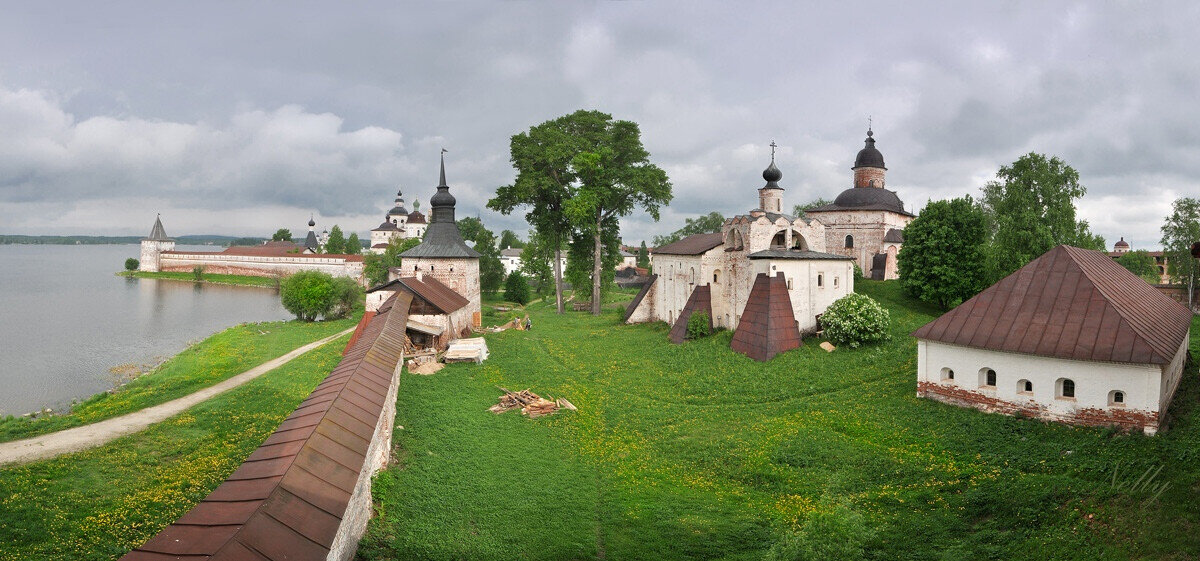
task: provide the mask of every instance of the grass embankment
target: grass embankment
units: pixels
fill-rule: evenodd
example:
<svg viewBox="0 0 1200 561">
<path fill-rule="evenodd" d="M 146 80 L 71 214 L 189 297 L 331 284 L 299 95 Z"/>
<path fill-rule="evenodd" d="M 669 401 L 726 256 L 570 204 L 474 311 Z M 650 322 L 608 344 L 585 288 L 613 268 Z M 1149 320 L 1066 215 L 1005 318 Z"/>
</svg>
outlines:
<svg viewBox="0 0 1200 561">
<path fill-rule="evenodd" d="M 433 376 L 404 376 L 396 421 L 396 464 L 377 477 L 374 493 L 378 512 L 359 551 L 363 559 L 762 559 L 771 546 L 816 517 L 842 519 L 835 532 L 813 532 L 805 538 L 816 545 L 849 531 L 864 539 L 870 559 L 1193 559 L 1200 554 L 1200 486 L 1200 384 L 1192 364 L 1173 405 L 1171 429 L 1155 437 L 1043 423 L 954 407 L 915 397 L 916 343 L 907 334 L 939 313 L 903 297 L 897 284 L 862 282 L 860 288 L 891 310 L 891 342 L 826 354 L 813 342 L 761 364 L 729 351 L 730 332 L 677 346 L 669 344 L 665 325 L 623 326 L 614 311 L 596 318 L 584 313 L 553 314 L 549 305 L 530 306 L 535 329 L 488 335 L 491 357 L 482 365 L 453 364 Z M 497 385 L 570 399 L 580 410 L 530 421 L 512 412 L 497 416 L 485 411 L 498 397 Z M 1150 491 L 1124 491 L 1113 487 L 1113 470 L 1119 466 L 1118 482 L 1131 483 L 1148 468 L 1163 467 L 1154 483 L 1171 483 L 1155 502 Z M 861 516 L 866 526 L 856 531 L 852 520 Z"/>
<path fill-rule="evenodd" d="M 0 561 L 36 559 L 112 560 L 144 542 L 193 507 L 234 471 L 247 457 L 341 360 L 341 352 L 348 338 L 342 337 L 250 382 L 192 408 L 185 413 L 133 435 L 119 439 L 98 448 L 45 461 L 0 469 Z"/>
<path fill-rule="evenodd" d="M 203 273 L 200 279 L 196 279 L 195 274 L 191 272 L 159 272 L 137 271 L 124 271 L 116 274 L 122 276 L 138 278 L 160 279 L 230 285 L 236 285 L 275 288 L 279 288 L 279 278 L 265 277 L 239 275 Z"/>
<path fill-rule="evenodd" d="M 34 418 L 8 416 L 0 419 L 0 442 L 16 440 L 87 424 L 138 410 L 178 398 L 226 379 L 297 348 L 354 326 L 361 315 L 357 314 L 349 319 L 321 322 L 286 321 L 243 324 L 226 329 L 185 350 L 161 365 L 152 372 L 137 378 L 113 393 L 103 392 L 75 405 L 69 413 L 39 416 Z"/>
</svg>

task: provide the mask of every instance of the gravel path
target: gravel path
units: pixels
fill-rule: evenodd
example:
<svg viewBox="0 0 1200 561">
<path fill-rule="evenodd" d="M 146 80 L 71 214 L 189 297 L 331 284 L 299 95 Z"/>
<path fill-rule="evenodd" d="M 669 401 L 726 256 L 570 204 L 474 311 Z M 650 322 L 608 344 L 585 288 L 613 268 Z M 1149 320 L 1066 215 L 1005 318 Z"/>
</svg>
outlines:
<svg viewBox="0 0 1200 561">
<path fill-rule="evenodd" d="M 170 418 L 205 400 L 250 381 L 314 349 L 351 332 L 354 327 L 344 331 L 298 348 L 280 357 L 271 360 L 216 384 L 175 400 L 109 419 L 32 438 L 4 443 L 0 443 L 0 465 L 27 462 L 50 458 L 63 454 L 79 451 L 104 444 L 116 438 L 144 430 L 150 425 Z"/>
</svg>

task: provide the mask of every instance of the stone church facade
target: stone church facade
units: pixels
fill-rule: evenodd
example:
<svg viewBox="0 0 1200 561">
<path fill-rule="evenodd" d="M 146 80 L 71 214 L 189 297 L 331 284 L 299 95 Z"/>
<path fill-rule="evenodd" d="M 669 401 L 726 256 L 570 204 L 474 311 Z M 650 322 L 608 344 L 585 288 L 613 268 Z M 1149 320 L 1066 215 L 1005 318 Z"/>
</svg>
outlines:
<svg viewBox="0 0 1200 561">
<path fill-rule="evenodd" d="M 883 156 L 875 146 L 873 131 L 868 130 L 864 148 L 858 153 L 853 168 L 853 186 L 839 194 L 832 203 L 809 210 L 805 213 L 825 225 L 825 251 L 854 258 L 866 277 L 878 280 L 890 280 L 898 278 L 897 257 L 903 243 L 903 230 L 914 217 L 906 208 L 895 192 L 886 188 L 886 169 Z"/>
</svg>

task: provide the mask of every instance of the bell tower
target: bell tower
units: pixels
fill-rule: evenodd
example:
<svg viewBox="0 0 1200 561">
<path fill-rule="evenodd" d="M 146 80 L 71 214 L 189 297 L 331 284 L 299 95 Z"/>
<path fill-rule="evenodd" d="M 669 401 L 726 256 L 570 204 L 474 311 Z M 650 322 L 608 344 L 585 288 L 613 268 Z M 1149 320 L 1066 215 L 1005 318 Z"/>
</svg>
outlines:
<svg viewBox="0 0 1200 561">
<path fill-rule="evenodd" d="M 782 196 L 783 188 L 779 186 L 778 182 L 782 177 L 782 172 L 776 167 L 774 159 L 776 145 L 774 141 L 770 144 L 772 150 L 771 161 L 768 167 L 763 171 L 762 176 L 767 183 L 763 187 L 758 190 L 759 196 L 759 208 L 765 212 L 782 213 Z"/>
<path fill-rule="evenodd" d="M 853 169 L 854 175 L 853 180 L 855 188 L 884 188 L 886 169 L 883 156 L 875 146 L 872 129 L 869 127 L 864 147 L 857 155 Z"/>
</svg>

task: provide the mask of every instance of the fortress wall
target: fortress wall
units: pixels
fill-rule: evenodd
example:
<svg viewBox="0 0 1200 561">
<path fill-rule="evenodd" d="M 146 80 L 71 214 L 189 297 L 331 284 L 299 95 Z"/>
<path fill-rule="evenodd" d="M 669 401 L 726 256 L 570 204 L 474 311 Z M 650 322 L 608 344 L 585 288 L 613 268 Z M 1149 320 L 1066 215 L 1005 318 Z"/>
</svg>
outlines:
<svg viewBox="0 0 1200 561">
<path fill-rule="evenodd" d="M 363 261 L 349 261 L 342 257 L 255 256 L 195 253 L 190 254 L 172 253 L 163 253 L 159 260 L 159 270 L 169 272 L 191 272 L 195 266 L 203 266 L 206 273 L 269 277 L 281 277 L 304 271 L 320 271 L 336 276 L 358 279 L 363 276 Z"/>
</svg>

